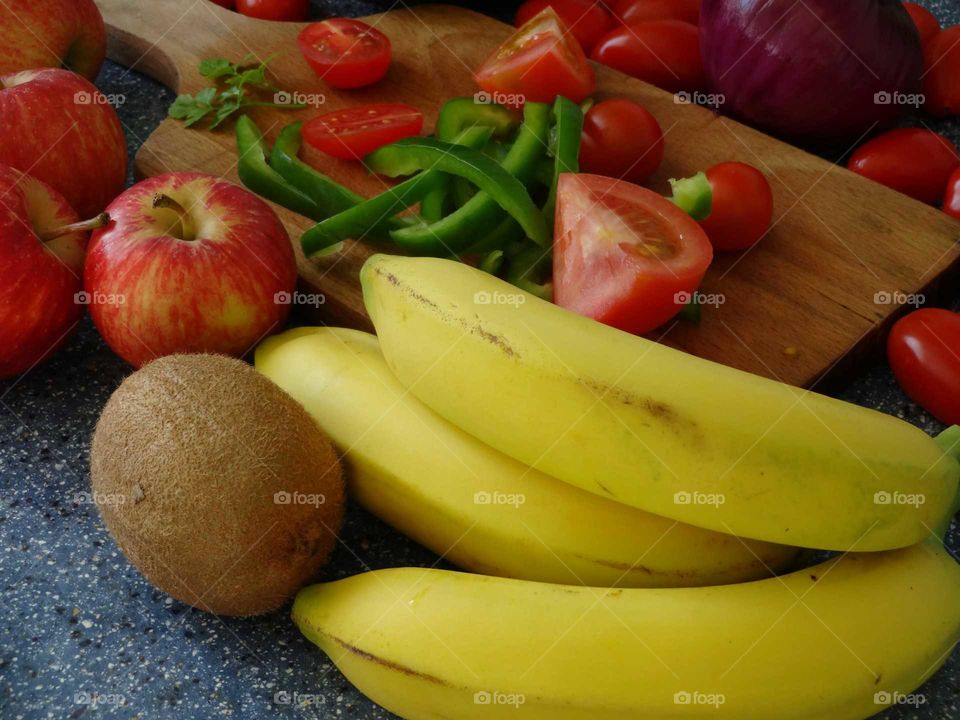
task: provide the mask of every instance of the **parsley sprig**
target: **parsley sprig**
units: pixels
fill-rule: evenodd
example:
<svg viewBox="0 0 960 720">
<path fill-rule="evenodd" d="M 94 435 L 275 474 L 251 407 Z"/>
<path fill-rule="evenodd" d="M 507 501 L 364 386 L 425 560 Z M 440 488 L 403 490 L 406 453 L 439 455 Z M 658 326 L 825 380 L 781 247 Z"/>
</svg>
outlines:
<svg viewBox="0 0 960 720">
<path fill-rule="evenodd" d="M 281 91 L 268 79 L 267 72 L 270 58 L 257 65 L 254 55 L 247 55 L 237 65 L 224 58 L 207 58 L 199 64 L 199 74 L 216 84 L 202 90 L 195 95 L 179 95 L 167 112 L 170 117 L 184 121 L 186 127 L 191 127 L 205 120 L 210 120 L 209 129 L 214 130 L 236 113 L 251 107 L 281 107 L 287 109 L 298 109 L 305 106 L 287 102 L 265 101 L 258 99 L 272 94 L 275 99 Z"/>
</svg>

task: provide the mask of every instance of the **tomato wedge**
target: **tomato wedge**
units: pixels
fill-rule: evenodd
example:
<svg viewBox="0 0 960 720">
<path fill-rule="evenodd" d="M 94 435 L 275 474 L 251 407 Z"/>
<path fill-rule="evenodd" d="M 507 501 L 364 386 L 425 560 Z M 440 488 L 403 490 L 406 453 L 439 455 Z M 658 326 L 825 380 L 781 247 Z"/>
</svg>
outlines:
<svg viewBox="0 0 960 720">
<path fill-rule="evenodd" d="M 557 304 L 572 311 L 628 332 L 639 334 L 651 331 L 671 319 L 682 309 L 699 286 L 713 256 L 712 247 L 705 233 L 693 219 L 665 198 L 652 191 L 620 180 L 588 174 L 562 174 L 558 186 L 553 276 Z"/>
<path fill-rule="evenodd" d="M 391 61 L 391 43 L 383 33 L 371 26 L 358 20 L 343 18 L 332 18 L 324 21 L 308 25 L 298 36 L 298 43 L 307 62 L 318 75 L 334 88 L 347 89 L 362 87 L 380 81 L 388 71 Z"/>
<path fill-rule="evenodd" d="M 481 88 L 492 95 L 492 100 L 500 104 L 519 106 L 528 101 L 552 103 L 559 94 L 579 104 L 591 94 L 595 87 L 594 75 L 581 48 L 552 8 L 547 7 L 524 25 L 491 55 L 476 73 L 474 77 Z"/>
<path fill-rule="evenodd" d="M 582 47 L 587 55 L 599 39 L 615 26 L 614 18 L 603 5 L 591 0 L 526 0 L 517 10 L 514 23 L 519 29 L 549 5 L 554 10 Z"/>
<path fill-rule="evenodd" d="M 405 137 L 417 135 L 422 131 L 423 115 L 417 108 L 407 105 L 390 103 L 386 104 L 368 104 L 335 111 L 319 116 L 305 125 L 303 129 L 303 137 L 309 145 L 326 154 L 339 159 L 361 159 L 376 149 Z"/>
</svg>

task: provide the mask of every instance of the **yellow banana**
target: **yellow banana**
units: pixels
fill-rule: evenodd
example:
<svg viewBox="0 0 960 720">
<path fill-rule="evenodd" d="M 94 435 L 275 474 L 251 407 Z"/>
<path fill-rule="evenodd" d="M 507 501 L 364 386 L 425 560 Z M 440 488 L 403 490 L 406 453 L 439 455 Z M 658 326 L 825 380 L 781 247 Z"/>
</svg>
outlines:
<svg viewBox="0 0 960 720">
<path fill-rule="evenodd" d="M 785 566 L 797 553 L 793 548 L 735 538 L 672 521 L 592 495 L 516 462 L 446 422 L 405 391 L 387 367 L 374 336 L 357 331 L 327 328 L 301 328 L 267 339 L 256 351 L 256 368 L 297 399 L 336 443 L 348 463 L 351 494 L 359 503 L 408 536 L 465 569 L 495 575 L 550 582 L 604 586 L 663 587 L 717 584 L 766 577 Z"/>
<path fill-rule="evenodd" d="M 929 536 L 950 512 L 960 474 L 958 463 L 923 432 L 897 418 L 726 367 L 599 324 L 529 295 L 486 273 L 450 260 L 376 255 L 360 271 L 367 311 L 375 324 L 385 358 L 401 382 L 434 411 L 476 437 L 521 462 L 598 495 L 694 525 L 736 535 L 792 545 L 837 550 L 878 550 L 907 546 Z"/>
<path fill-rule="evenodd" d="M 700 718 L 747 720 L 863 720 L 895 702 L 902 702 L 943 663 L 960 636 L 960 569 L 939 545 L 923 544 L 900 550 L 847 555 L 794 574 L 749 583 L 705 588 L 657 589 L 601 589 L 553 585 L 420 568 L 381 570 L 301 590 L 293 606 L 293 619 L 307 637 L 322 648 L 350 681 L 377 703 L 408 720 L 518 718 L 573 720 Z"/>
</svg>

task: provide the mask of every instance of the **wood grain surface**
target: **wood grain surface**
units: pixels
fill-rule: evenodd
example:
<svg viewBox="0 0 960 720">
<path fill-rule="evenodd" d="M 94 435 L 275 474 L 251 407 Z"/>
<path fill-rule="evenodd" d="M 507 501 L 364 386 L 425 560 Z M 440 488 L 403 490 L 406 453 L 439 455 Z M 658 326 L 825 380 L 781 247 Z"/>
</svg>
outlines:
<svg viewBox="0 0 960 720">
<path fill-rule="evenodd" d="M 935 298 L 943 286 L 957 280 L 960 224 L 944 214 L 855 175 L 831 163 L 615 71 L 597 65 L 598 97 L 620 96 L 639 101 L 657 117 L 665 132 L 667 158 L 648 186 L 666 193 L 668 178 L 687 176 L 721 161 L 740 160 L 760 167 L 770 179 L 775 195 L 775 227 L 751 252 L 718 256 L 701 290 L 724 301 L 704 308 L 700 324 L 676 323 L 656 338 L 693 354 L 800 386 L 843 380 L 879 350 L 884 332 L 912 295 Z M 97 0 L 110 30 L 110 57 L 183 93 L 195 93 L 207 83 L 196 71 L 200 59 L 219 55 L 237 61 L 249 52 L 260 58 L 275 56 L 270 68 L 284 90 L 323 97 L 323 104 L 303 111 L 260 109 L 252 115 L 271 140 L 284 124 L 355 103 L 400 101 L 421 107 L 427 117 L 425 131 L 430 131 L 441 104 L 452 96 L 475 94 L 471 72 L 511 31 L 506 24 L 462 8 L 434 5 L 394 11 L 366 19 L 391 37 L 395 59 L 386 79 L 370 88 L 346 92 L 332 91 L 313 74 L 300 55 L 295 40 L 302 24 L 260 22 L 225 10 L 205 0 L 165 0 L 153 4 L 137 0 Z M 324 295 L 318 314 L 323 322 L 369 329 L 358 284 L 358 269 L 375 249 L 352 241 L 338 255 L 309 261 L 299 253 L 298 237 L 312 222 L 278 207 L 297 249 L 302 291 Z M 138 176 L 147 177 L 172 171 L 199 170 L 236 181 L 237 154 L 231 129 L 214 132 L 184 128 L 180 122 L 167 119 L 145 143 L 135 160 Z M 359 164 L 312 157 L 328 175 L 368 196 L 384 190 L 384 180 L 368 175 Z"/>
</svg>

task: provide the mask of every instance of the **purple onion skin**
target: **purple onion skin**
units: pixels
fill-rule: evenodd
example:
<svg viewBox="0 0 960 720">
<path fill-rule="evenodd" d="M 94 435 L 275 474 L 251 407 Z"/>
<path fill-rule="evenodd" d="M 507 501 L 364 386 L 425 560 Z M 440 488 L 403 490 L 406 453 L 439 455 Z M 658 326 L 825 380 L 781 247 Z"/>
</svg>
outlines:
<svg viewBox="0 0 960 720">
<path fill-rule="evenodd" d="M 899 0 L 701 0 L 700 43 L 705 72 L 712 92 L 724 95 L 723 111 L 785 139 L 822 148 L 854 142 L 866 132 L 889 125 L 909 109 L 904 102 L 885 104 L 874 101 L 879 93 L 911 95 L 919 92 L 923 62 L 919 33 Z"/>
</svg>

